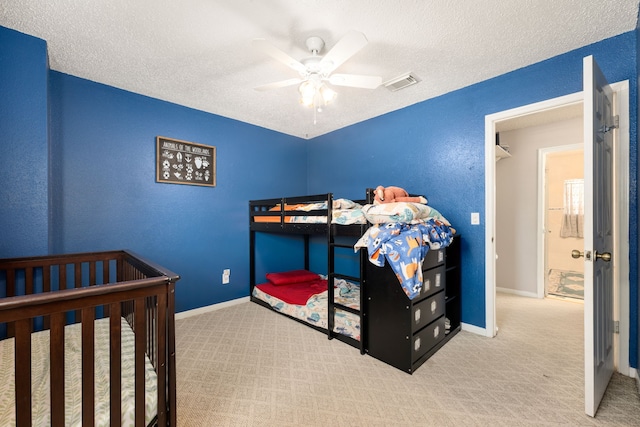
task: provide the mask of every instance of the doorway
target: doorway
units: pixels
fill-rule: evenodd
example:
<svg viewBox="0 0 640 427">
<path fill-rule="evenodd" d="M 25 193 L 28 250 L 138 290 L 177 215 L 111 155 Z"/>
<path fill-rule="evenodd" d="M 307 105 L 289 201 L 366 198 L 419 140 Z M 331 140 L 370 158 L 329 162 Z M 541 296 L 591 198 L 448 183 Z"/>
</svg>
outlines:
<svg viewBox="0 0 640 427">
<path fill-rule="evenodd" d="M 496 286 L 498 290 L 523 296 L 541 298 L 545 296 L 544 282 L 554 279 L 576 263 L 571 257 L 572 243 L 560 237 L 560 222 L 562 218 L 563 183 L 559 178 L 571 176 L 579 178 L 563 164 L 562 150 L 581 148 L 583 139 L 582 108 L 572 108 L 567 112 L 553 116 L 547 116 L 534 120 L 510 120 L 497 124 L 500 143 L 509 149 L 510 156 L 497 161 L 495 167 L 496 181 L 495 188 L 496 212 Z M 552 171 L 553 180 L 545 180 L 545 168 L 540 167 L 548 158 L 558 159 Z M 540 208 L 548 204 L 549 189 L 559 191 L 559 200 L 554 200 L 550 210 Z M 558 222 L 558 226 L 548 227 L 538 218 L 542 214 Z M 582 171 L 584 166 L 580 162 L 574 169 Z M 550 262 L 553 266 L 552 277 L 548 276 Z M 548 185 L 559 181 L 559 187 Z M 549 244 L 548 239 L 555 240 L 553 245 Z M 553 160 L 547 164 L 554 165 Z M 537 241 L 542 239 L 542 245 Z"/>
<path fill-rule="evenodd" d="M 573 94 L 485 116 L 485 213 L 486 217 L 485 232 L 485 329 L 477 331 L 491 338 L 497 334 L 497 328 L 495 304 L 497 283 L 496 278 L 496 237 L 498 228 L 496 217 L 496 133 L 502 123 L 517 124 L 518 120 L 529 121 L 545 120 L 549 115 L 565 114 L 573 108 L 582 111 L 583 93 L 580 92 Z M 618 132 L 619 138 L 614 154 L 615 160 L 614 205 L 616 209 L 614 216 L 615 236 L 627 236 L 629 223 L 629 180 L 629 82 L 625 81 L 611 85 L 616 95 L 620 120 Z M 614 337 L 615 342 L 617 370 L 624 375 L 630 376 L 628 340 L 629 336 L 629 308 L 627 304 L 620 304 L 620 301 L 628 301 L 629 249 L 627 238 L 618 238 L 615 243 L 615 251 L 618 255 L 614 271 L 615 276 L 614 315 L 620 322 L 619 334 Z M 539 264 L 537 271 L 544 271 L 544 262 L 539 259 L 529 259 L 530 263 Z M 534 226 L 534 232 L 541 236 L 543 231 Z"/>
<path fill-rule="evenodd" d="M 584 263 L 581 259 L 571 256 L 572 251 L 584 247 L 583 235 L 584 219 L 584 151 L 582 143 L 539 150 L 538 179 L 543 181 L 539 184 L 539 200 L 543 201 L 540 207 L 538 222 L 543 233 L 542 251 L 539 255 L 544 263 L 544 269 L 540 272 L 538 296 L 558 298 L 576 302 L 584 301 Z"/>
</svg>

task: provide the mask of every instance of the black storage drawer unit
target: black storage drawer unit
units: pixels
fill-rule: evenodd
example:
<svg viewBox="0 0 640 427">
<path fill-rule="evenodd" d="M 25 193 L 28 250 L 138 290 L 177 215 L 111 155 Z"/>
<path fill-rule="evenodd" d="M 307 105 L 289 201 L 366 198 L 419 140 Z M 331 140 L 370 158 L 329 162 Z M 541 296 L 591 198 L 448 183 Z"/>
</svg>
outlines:
<svg viewBox="0 0 640 427">
<path fill-rule="evenodd" d="M 415 329 L 419 329 L 435 320 L 439 317 L 445 314 L 445 293 L 442 291 L 429 298 L 424 299 L 421 301 L 412 305 L 413 315 L 413 325 Z"/>
<path fill-rule="evenodd" d="M 407 297 L 388 263 L 382 268 L 366 263 L 366 274 L 365 299 L 367 320 L 367 327 L 364 331 L 365 348 L 369 355 L 411 374 L 460 330 L 460 236 L 455 236 L 452 244 L 443 250 L 429 250 L 423 263 L 423 271 L 424 285 L 419 295 L 412 300 Z"/>
<path fill-rule="evenodd" d="M 445 317 L 441 316 L 435 321 L 430 324 L 426 327 L 422 329 L 413 336 L 412 355 L 412 363 L 415 363 L 430 350 L 431 350 L 445 338 Z"/>
<path fill-rule="evenodd" d="M 438 266 L 425 271 L 423 269 L 423 285 L 420 293 L 415 299 L 415 301 L 419 301 L 424 298 L 429 296 L 439 291 L 444 289 L 445 276 L 446 272 L 446 268 L 444 264 Z"/>
<path fill-rule="evenodd" d="M 423 271 L 430 269 L 437 266 L 445 264 L 446 251 L 446 247 L 445 249 L 435 250 L 429 250 L 423 261 L 423 265 L 422 267 Z"/>
</svg>

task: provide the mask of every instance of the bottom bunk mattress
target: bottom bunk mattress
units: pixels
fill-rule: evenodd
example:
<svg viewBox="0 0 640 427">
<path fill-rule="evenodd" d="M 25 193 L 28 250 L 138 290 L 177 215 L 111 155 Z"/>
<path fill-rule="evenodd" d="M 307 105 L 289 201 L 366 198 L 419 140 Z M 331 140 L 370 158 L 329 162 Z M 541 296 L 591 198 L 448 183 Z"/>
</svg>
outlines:
<svg viewBox="0 0 640 427">
<path fill-rule="evenodd" d="M 65 326 L 65 426 L 82 426 L 82 352 L 81 323 Z M 34 426 L 50 426 L 50 389 L 49 330 L 33 333 L 31 337 L 32 353 L 31 367 L 32 383 L 32 420 Z M 109 345 L 110 329 L 109 318 L 95 320 L 95 356 L 94 360 L 95 378 L 95 426 L 110 426 L 109 377 Z M 122 317 L 121 322 L 121 376 L 122 426 L 135 426 L 135 404 L 134 383 L 135 379 L 134 348 L 135 335 L 128 322 Z M 0 340 L 0 419 L 3 425 L 16 425 L 15 407 L 15 387 L 14 338 Z M 148 358 L 145 358 L 145 423 L 150 425 L 157 415 L 157 378 L 156 373 Z"/>
<path fill-rule="evenodd" d="M 275 310 L 322 329 L 328 329 L 328 292 L 326 279 L 313 282 L 293 283 L 283 285 L 275 285 L 271 282 L 255 285 L 253 292 L 253 296 L 267 303 Z M 334 279 L 334 302 L 359 310 L 360 304 L 360 290 L 358 286 L 342 279 Z M 359 316 L 336 308 L 334 327 L 333 331 L 360 341 L 360 323 Z"/>
</svg>

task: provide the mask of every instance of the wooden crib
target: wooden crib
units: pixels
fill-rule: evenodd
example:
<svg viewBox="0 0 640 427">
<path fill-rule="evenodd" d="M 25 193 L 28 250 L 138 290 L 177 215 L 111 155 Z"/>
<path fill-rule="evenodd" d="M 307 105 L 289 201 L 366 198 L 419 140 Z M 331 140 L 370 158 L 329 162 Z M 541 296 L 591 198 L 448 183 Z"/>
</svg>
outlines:
<svg viewBox="0 0 640 427">
<path fill-rule="evenodd" d="M 4 391 L 14 395 L 14 405 L 8 404 L 8 414 L 0 414 L 6 422 L 12 415 L 16 426 L 46 425 L 63 426 L 71 423 L 92 426 L 104 422 L 108 425 L 176 425 L 176 386 L 174 300 L 175 284 L 179 276 L 129 251 L 115 251 L 7 259 L 0 259 L 0 345 L 6 346 L 4 352 L 0 349 L 0 374 L 14 382 L 13 391 Z M 39 365 L 49 366 L 43 369 L 45 379 L 32 378 L 32 372 L 39 371 Z M 77 335 L 79 344 L 78 355 L 72 354 L 72 340 Z M 70 375 L 78 377 L 75 389 L 70 386 Z M 40 383 L 48 383 L 44 391 L 38 389 Z M 77 359 L 78 367 L 70 363 Z M 154 400 L 157 405 L 149 409 Z"/>
</svg>

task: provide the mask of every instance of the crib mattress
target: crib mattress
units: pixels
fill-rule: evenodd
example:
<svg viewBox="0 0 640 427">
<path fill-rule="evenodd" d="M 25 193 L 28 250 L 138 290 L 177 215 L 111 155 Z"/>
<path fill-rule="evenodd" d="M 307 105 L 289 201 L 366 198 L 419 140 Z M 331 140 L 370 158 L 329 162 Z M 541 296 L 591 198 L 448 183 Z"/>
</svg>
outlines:
<svg viewBox="0 0 640 427">
<path fill-rule="evenodd" d="M 81 323 L 65 326 L 65 426 L 82 426 Z M 32 414 L 33 426 L 50 426 L 50 399 L 49 330 L 32 333 Z M 110 335 L 109 318 L 95 320 L 95 426 L 109 426 L 109 339 Z M 134 426 L 135 410 L 134 387 L 135 375 L 134 352 L 134 333 L 126 320 L 121 318 L 121 339 L 122 367 L 121 373 L 122 426 Z M 15 425 L 15 389 L 14 338 L 0 340 L 0 420 L 7 425 Z M 157 414 L 157 376 L 148 358 L 145 358 L 145 420 L 148 425 Z"/>
<path fill-rule="evenodd" d="M 275 310 L 320 328 L 328 329 L 328 317 L 327 313 L 328 303 L 328 290 L 311 296 L 305 305 L 290 304 L 278 298 L 263 292 L 258 285 L 254 287 L 253 296 L 267 303 Z M 334 301 L 348 307 L 358 309 L 360 304 L 360 292 L 359 287 L 342 279 L 335 279 Z M 334 331 L 355 339 L 360 341 L 360 327 L 359 316 L 353 314 L 342 310 L 337 309 L 335 315 Z"/>
</svg>

